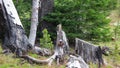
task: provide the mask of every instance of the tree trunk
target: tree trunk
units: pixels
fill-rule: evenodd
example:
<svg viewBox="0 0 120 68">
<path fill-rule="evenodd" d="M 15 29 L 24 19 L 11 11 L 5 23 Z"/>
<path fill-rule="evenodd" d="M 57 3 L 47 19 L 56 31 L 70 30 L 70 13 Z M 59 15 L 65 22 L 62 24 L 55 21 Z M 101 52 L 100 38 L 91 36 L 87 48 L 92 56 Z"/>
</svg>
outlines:
<svg viewBox="0 0 120 68">
<path fill-rule="evenodd" d="M 1 7 L 0 5 L 1 11 L 0 12 L 4 14 L 0 15 L 4 17 L 1 17 L 4 19 L 2 20 L 4 21 L 0 22 L 1 26 L 3 24 L 5 25 L 3 26 L 5 31 L 3 32 L 4 34 L 3 46 L 9 49 L 14 53 L 15 53 L 19 56 L 23 54 L 23 53 L 26 54 L 30 48 L 32 48 L 30 43 L 29 45 L 28 39 L 26 35 L 23 27 L 19 18 L 18 14 L 12 1 L 13 0 L 0 0 L 0 3 Z"/>
<path fill-rule="evenodd" d="M 30 33 L 29 37 L 29 41 L 32 45 L 33 47 L 35 43 L 37 29 L 38 23 L 38 15 L 39 5 L 41 5 L 41 2 L 40 4 L 38 3 L 42 1 L 37 0 L 33 0 L 32 3 L 32 11 L 31 24 Z"/>
<path fill-rule="evenodd" d="M 40 32 L 40 34 L 36 36 L 38 37 L 42 37 L 40 35 L 42 35 L 41 32 L 42 34 L 42 30 L 44 30 L 46 28 L 49 32 L 53 33 L 54 32 L 55 34 L 56 28 L 55 30 L 56 25 L 55 24 L 53 25 L 52 23 L 44 21 L 43 19 L 42 21 L 42 18 L 53 11 L 54 4 L 54 0 L 41 0 L 41 8 L 39 8 L 39 20 L 40 24 L 38 26 L 38 32 Z M 53 41 L 54 40 L 55 41 L 55 38 L 51 37 Z M 55 44 L 55 42 L 53 43 Z"/>
<path fill-rule="evenodd" d="M 41 0 L 41 8 L 39 10 L 39 17 L 41 21 L 41 18 L 48 14 L 49 13 L 53 11 L 54 4 L 54 0 Z"/>
</svg>

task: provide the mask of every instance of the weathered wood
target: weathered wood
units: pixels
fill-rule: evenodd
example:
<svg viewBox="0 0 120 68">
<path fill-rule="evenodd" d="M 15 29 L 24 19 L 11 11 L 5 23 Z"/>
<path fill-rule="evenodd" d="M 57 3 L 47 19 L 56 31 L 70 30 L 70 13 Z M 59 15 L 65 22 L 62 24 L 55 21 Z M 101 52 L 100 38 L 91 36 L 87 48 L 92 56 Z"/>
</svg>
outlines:
<svg viewBox="0 0 120 68">
<path fill-rule="evenodd" d="M 89 68 L 89 67 L 83 59 L 79 56 L 75 57 L 77 56 L 71 55 L 70 56 L 70 57 L 66 65 L 66 68 Z"/>
<path fill-rule="evenodd" d="M 63 43 L 63 47 L 62 45 L 63 49 L 64 54 L 65 54 L 69 52 L 69 46 L 67 38 L 65 33 L 62 29 L 62 25 L 60 23 L 57 27 L 57 38 L 56 45 L 56 49 L 62 46 L 59 46 L 60 42 Z"/>
<path fill-rule="evenodd" d="M 100 46 L 95 46 L 97 45 L 92 44 L 80 39 L 76 38 L 75 41 L 76 39 L 76 43 L 75 50 L 76 54 L 80 55 L 84 60 L 86 63 L 90 63 L 91 62 L 99 65 L 97 66 L 100 67 L 103 63 L 104 65 L 104 62 L 102 56 L 102 51 Z"/>
<path fill-rule="evenodd" d="M 26 55 L 22 55 L 24 56 L 20 56 L 20 57 L 25 59 L 30 63 L 43 64 L 47 64 L 48 62 L 48 60 L 39 60 L 30 56 Z"/>
<path fill-rule="evenodd" d="M 53 61 L 54 59 L 55 61 L 56 55 L 55 53 L 54 55 L 53 55 L 47 59 L 45 60 L 36 59 L 36 58 L 26 55 L 19 56 L 21 57 L 19 58 L 24 58 L 26 60 L 30 63 L 43 64 L 48 64 L 50 67 Z"/>
<path fill-rule="evenodd" d="M 67 40 L 66 34 L 65 33 L 62 29 L 62 25 L 60 23 L 57 27 L 57 36 L 56 45 L 54 53 L 55 54 L 51 57 L 54 59 L 56 59 L 58 66 L 62 60 L 62 62 L 64 62 L 64 58 L 65 54 L 67 54 L 69 50 L 69 46 Z M 52 61 L 48 64 L 50 65 L 53 60 L 50 60 Z"/>
<path fill-rule="evenodd" d="M 9 49 L 14 53 L 18 55 L 23 54 L 24 53 L 25 55 L 28 51 L 29 50 L 32 48 L 31 45 L 32 44 L 29 44 L 28 40 L 23 27 L 19 18 L 18 14 L 12 1 L 13 0 L 0 0 L 0 3 L 1 7 L 0 8 L 3 10 L 1 11 L 0 12 L 4 13 L 1 15 L 4 17 L 1 17 L 5 19 L 4 20 L 3 22 L 0 22 L 0 24 L 4 24 L 4 31 L 5 29 L 4 33 L 4 37 L 3 46 Z"/>
<path fill-rule="evenodd" d="M 56 57 L 59 59 L 57 61 L 62 59 L 63 60 L 64 59 L 64 55 L 67 54 L 68 54 L 69 50 L 69 47 L 66 35 L 64 31 L 62 29 L 62 25 L 60 23 L 57 27 L 57 36 L 56 47 L 55 52 L 58 54 L 56 55 L 60 57 Z M 58 64 L 59 64 L 59 63 L 58 62 Z"/>
<path fill-rule="evenodd" d="M 13 23 L 21 26 L 22 27 L 23 27 L 19 18 L 18 14 L 14 5 L 12 1 L 10 0 L 2 0 L 3 2 L 3 3 L 6 13 L 7 16 L 5 17 L 9 17 L 10 20 L 13 21 Z M 12 19 L 13 20 L 11 20 L 11 19 Z"/>
</svg>

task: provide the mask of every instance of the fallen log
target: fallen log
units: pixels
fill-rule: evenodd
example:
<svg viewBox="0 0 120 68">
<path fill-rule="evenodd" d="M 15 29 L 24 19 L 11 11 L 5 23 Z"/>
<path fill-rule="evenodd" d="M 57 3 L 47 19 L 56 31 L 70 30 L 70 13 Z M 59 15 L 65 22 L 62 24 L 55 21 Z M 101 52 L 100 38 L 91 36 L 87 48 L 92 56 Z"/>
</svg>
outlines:
<svg viewBox="0 0 120 68">
<path fill-rule="evenodd" d="M 26 60 L 30 63 L 43 64 L 47 64 L 48 62 L 48 60 L 39 60 L 28 55 L 24 55 L 20 56 L 20 58 L 24 58 Z"/>
</svg>

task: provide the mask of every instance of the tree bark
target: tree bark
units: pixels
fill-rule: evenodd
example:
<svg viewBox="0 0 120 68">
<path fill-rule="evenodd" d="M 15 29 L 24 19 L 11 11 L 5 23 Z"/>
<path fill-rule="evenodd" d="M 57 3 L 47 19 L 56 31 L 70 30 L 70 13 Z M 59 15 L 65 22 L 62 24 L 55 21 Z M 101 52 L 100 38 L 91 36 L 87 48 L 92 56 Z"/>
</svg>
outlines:
<svg viewBox="0 0 120 68">
<path fill-rule="evenodd" d="M 29 41 L 32 45 L 33 47 L 35 43 L 37 29 L 38 23 L 38 15 L 39 5 L 41 5 L 41 0 L 33 0 L 32 3 L 32 11 L 31 24 L 30 33 L 29 37 Z"/>
<path fill-rule="evenodd" d="M 33 47 L 31 45 L 28 41 L 28 39 L 26 35 L 23 27 L 19 18 L 18 14 L 12 1 L 13 0 L 0 0 L 0 3 L 1 7 L 0 5 L 1 11 L 0 12 L 4 13 L 0 16 L 4 16 L 2 17 L 3 19 L 2 23 L 1 21 L 0 24 L 4 24 L 4 26 L 3 26 L 5 31 L 2 33 L 4 33 L 3 46 L 7 48 L 13 52 L 14 53 L 20 56 L 21 55 L 24 53 L 25 54 Z"/>
</svg>

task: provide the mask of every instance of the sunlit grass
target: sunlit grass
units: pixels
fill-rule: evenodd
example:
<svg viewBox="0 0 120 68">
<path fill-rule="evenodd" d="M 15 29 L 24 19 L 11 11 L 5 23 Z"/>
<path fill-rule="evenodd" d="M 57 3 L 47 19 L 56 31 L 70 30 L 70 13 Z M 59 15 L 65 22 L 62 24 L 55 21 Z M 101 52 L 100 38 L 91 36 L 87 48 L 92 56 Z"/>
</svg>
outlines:
<svg viewBox="0 0 120 68">
<path fill-rule="evenodd" d="M 44 65 L 43 65 L 29 64 L 26 60 L 24 64 L 21 64 L 21 62 L 22 62 L 20 58 L 16 58 L 12 57 L 15 55 L 11 54 L 7 55 L 3 54 L 1 54 L 2 49 L 0 47 L 0 68 L 59 68 L 57 67 L 61 68 L 65 68 L 65 64 L 63 65 L 59 65 L 59 66 L 55 64 L 57 63 L 53 63 L 52 66 Z M 104 58 L 107 63 L 107 65 L 102 67 L 103 68 L 115 68 L 119 66 L 120 66 L 119 62 L 120 64 L 120 55 L 110 55 L 108 56 L 104 56 Z M 119 47 L 120 45 L 119 46 L 120 42 L 118 41 L 116 42 L 107 42 L 101 43 L 103 42 L 99 43 L 101 46 L 105 45 L 113 49 L 113 51 L 116 43 Z M 35 54 L 30 53 L 30 55 L 38 59 L 44 60 L 42 59 L 46 59 L 49 57 L 45 57 L 39 56 Z M 97 68 L 97 65 L 93 64 L 90 64 L 90 68 Z"/>
</svg>

